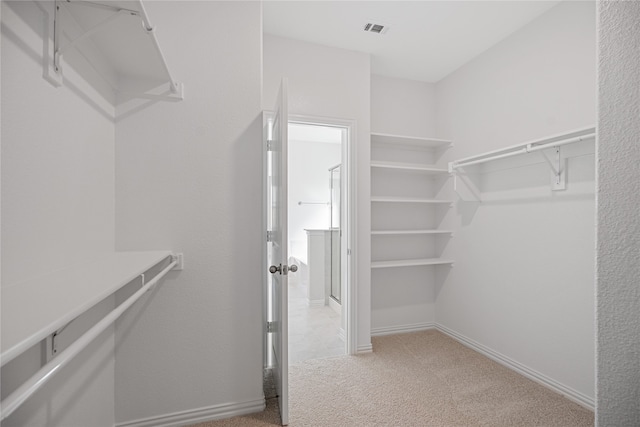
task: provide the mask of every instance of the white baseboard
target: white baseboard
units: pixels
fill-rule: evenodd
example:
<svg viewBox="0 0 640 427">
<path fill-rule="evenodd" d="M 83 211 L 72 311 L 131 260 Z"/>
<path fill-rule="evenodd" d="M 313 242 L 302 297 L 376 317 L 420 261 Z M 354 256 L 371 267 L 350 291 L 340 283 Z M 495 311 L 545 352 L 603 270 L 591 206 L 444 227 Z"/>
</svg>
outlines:
<svg viewBox="0 0 640 427">
<path fill-rule="evenodd" d="M 370 342 L 369 344 L 363 345 L 358 345 L 357 347 L 356 354 L 358 354 L 371 353 L 373 350 L 372 344 Z"/>
<path fill-rule="evenodd" d="M 341 314 L 341 310 L 342 310 L 341 304 L 337 302 L 337 301 L 330 297 L 328 299 L 328 303 L 329 307 L 333 309 L 336 313 Z"/>
<path fill-rule="evenodd" d="M 594 399 L 587 396 L 544 375 L 514 360 L 495 351 L 444 326 L 436 323 L 435 328 L 439 331 L 449 336 L 464 345 L 472 349 L 534 381 L 562 395 L 588 409 L 594 411 L 595 407 L 595 403 Z"/>
<path fill-rule="evenodd" d="M 428 330 L 435 328 L 435 323 L 431 322 L 423 323 L 385 327 L 371 328 L 371 336 L 381 336 L 395 334 L 414 332 Z"/>
<path fill-rule="evenodd" d="M 173 413 L 131 421 L 116 423 L 115 427 L 176 427 L 208 421 L 228 418 L 236 416 L 259 412 L 265 410 L 265 400 L 262 398 L 256 400 L 237 403 L 230 403 L 201 408 Z"/>
<path fill-rule="evenodd" d="M 307 305 L 310 307 L 322 307 L 326 305 L 325 303 L 325 299 L 323 299 L 311 300 L 307 299 Z"/>
</svg>

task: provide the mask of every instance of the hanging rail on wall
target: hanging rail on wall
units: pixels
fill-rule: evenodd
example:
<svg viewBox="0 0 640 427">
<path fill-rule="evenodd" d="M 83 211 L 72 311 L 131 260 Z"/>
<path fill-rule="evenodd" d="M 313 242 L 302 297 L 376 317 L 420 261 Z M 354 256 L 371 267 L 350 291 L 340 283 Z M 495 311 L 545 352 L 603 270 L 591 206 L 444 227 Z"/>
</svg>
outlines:
<svg viewBox="0 0 640 427">
<path fill-rule="evenodd" d="M 5 419 L 47 382 L 104 331 L 111 325 L 129 308 L 154 286 L 173 268 L 181 269 L 181 254 L 177 255 L 171 255 L 171 262 L 151 280 L 145 284 L 144 273 L 138 276 L 142 281 L 143 286 L 136 292 L 113 310 L 64 350 L 47 363 L 30 378 L 3 400 L 0 404 L 1 421 Z"/>
<path fill-rule="evenodd" d="M 539 139 L 492 151 L 460 159 L 449 163 L 448 168 L 449 172 L 454 174 L 455 180 L 457 170 L 469 166 L 476 165 L 496 160 L 534 152 L 540 152 L 550 168 L 554 176 L 554 180 L 552 183 L 552 190 L 564 190 L 566 187 L 566 167 L 563 167 L 563 161 L 561 156 L 560 147 L 565 145 L 583 141 L 596 137 L 595 127 L 591 127 Z M 555 149 L 554 157 L 550 158 L 548 154 L 542 150 Z"/>
<path fill-rule="evenodd" d="M 170 95 L 162 95 L 143 93 L 134 95 L 138 97 L 163 100 L 182 100 L 184 96 L 184 88 L 182 83 L 173 79 L 165 58 L 148 17 L 142 1 L 137 1 L 138 10 L 118 6 L 115 1 L 111 4 L 94 2 L 83 0 L 56 0 L 54 9 L 53 38 L 53 70 L 56 76 L 56 84 L 61 86 L 62 78 L 62 57 L 64 53 L 84 40 L 111 27 L 114 22 L 125 16 L 134 16 L 140 19 L 143 31 L 148 35 L 159 60 L 161 69 L 168 80 Z M 65 44 L 62 43 L 63 26 L 59 16 L 61 5 L 66 3 L 113 12 L 109 17 L 96 24 L 91 29 L 84 29 L 82 33 Z"/>
</svg>

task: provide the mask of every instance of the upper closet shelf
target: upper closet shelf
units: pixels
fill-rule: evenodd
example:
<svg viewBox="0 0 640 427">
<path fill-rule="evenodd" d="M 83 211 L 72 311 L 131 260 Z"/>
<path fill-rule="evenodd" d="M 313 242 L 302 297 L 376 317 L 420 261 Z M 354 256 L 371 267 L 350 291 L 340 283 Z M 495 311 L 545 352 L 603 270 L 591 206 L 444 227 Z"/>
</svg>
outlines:
<svg viewBox="0 0 640 427">
<path fill-rule="evenodd" d="M 399 203 L 414 203 L 437 204 L 449 204 L 453 203 L 453 200 L 430 199 L 409 197 L 403 197 L 381 196 L 375 196 L 371 198 L 371 202 Z"/>
<path fill-rule="evenodd" d="M 372 230 L 371 233 L 373 235 L 415 235 L 430 234 L 434 235 L 441 234 L 453 234 L 452 230 L 425 229 L 416 229 L 414 230 Z"/>
<path fill-rule="evenodd" d="M 439 139 L 397 135 L 378 133 L 371 133 L 371 139 L 372 143 L 396 145 L 408 145 L 429 148 L 448 148 L 452 146 L 452 142 L 448 140 Z"/>
<path fill-rule="evenodd" d="M 453 260 L 438 258 L 429 258 L 425 259 L 408 259 L 404 260 L 382 261 L 371 261 L 371 268 L 384 268 L 405 267 L 420 266 L 443 265 L 451 265 L 455 262 Z"/>
<path fill-rule="evenodd" d="M 79 0 L 55 0 L 53 20 L 49 25 L 53 42 L 47 74 L 48 79 L 57 85 L 61 85 L 64 67 L 64 56 L 72 49 L 77 49 L 81 54 L 120 97 L 178 101 L 183 99 L 183 85 L 173 78 L 157 39 L 152 25 L 140 0 L 125 0 L 94 2 Z"/>
<path fill-rule="evenodd" d="M 380 161 L 372 161 L 370 166 L 374 168 L 391 169 L 407 171 L 412 171 L 431 174 L 449 174 L 449 170 L 430 165 L 426 165 L 407 163 L 394 162 Z"/>
<path fill-rule="evenodd" d="M 456 176 L 459 169 L 484 163 L 528 153 L 539 152 L 542 156 L 543 160 L 548 164 L 552 174 L 551 185 L 551 189 L 555 191 L 566 189 L 566 163 L 562 157 L 560 147 L 566 145 L 592 139 L 596 137 L 596 131 L 595 127 L 589 127 L 583 129 L 575 130 L 530 141 L 456 160 L 448 164 L 449 172 L 454 173 L 454 189 L 458 193 Z M 472 193 L 480 200 L 478 189 L 472 188 Z M 552 148 L 554 151 L 551 156 L 544 151 Z"/>
<path fill-rule="evenodd" d="M 85 263 L 75 268 L 63 269 L 47 275 L 26 281 L 2 286 L 1 299 L 1 365 L 5 364 L 32 346 L 58 330 L 93 306 L 165 259 L 173 255 L 168 251 L 151 251 L 149 252 L 116 252 L 104 255 L 100 259 Z"/>
</svg>

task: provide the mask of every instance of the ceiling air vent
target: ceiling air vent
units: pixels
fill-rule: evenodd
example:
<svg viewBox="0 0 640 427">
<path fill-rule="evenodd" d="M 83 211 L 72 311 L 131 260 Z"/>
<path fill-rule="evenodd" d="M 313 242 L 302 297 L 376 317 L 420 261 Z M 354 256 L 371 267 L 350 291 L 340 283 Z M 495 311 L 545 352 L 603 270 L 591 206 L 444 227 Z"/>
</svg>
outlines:
<svg viewBox="0 0 640 427">
<path fill-rule="evenodd" d="M 387 28 L 385 25 L 369 23 L 367 23 L 364 28 L 364 31 L 368 32 L 379 33 L 377 34 L 382 34 L 386 32 Z"/>
</svg>

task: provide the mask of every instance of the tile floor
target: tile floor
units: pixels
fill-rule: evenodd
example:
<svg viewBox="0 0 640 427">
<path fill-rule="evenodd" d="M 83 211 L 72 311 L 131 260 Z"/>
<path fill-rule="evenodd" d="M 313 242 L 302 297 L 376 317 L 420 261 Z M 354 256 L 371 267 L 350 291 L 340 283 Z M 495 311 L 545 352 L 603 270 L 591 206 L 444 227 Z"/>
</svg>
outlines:
<svg viewBox="0 0 640 427">
<path fill-rule="evenodd" d="M 307 285 L 304 281 L 292 280 L 290 275 L 288 300 L 289 316 L 289 365 L 294 364 L 303 360 L 314 359 L 343 355 L 345 354 L 345 342 L 339 337 L 340 321 L 340 315 L 328 306 L 317 307 L 309 306 L 307 302 Z"/>
</svg>

